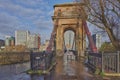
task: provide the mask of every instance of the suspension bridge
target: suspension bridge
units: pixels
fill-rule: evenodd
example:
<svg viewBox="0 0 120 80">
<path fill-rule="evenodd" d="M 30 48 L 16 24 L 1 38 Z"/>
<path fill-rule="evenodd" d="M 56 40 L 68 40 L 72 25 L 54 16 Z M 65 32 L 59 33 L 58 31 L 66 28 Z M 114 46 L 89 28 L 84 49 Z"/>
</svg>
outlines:
<svg viewBox="0 0 120 80">
<path fill-rule="evenodd" d="M 52 63 L 53 60 L 53 62 L 55 61 L 57 62 L 55 70 L 56 74 L 55 75 L 55 80 L 100 80 L 107 79 L 102 77 L 103 75 L 110 76 L 119 76 L 120 74 L 120 62 L 119 58 L 120 58 L 119 52 L 111 53 L 99 53 L 95 45 L 91 36 L 91 34 L 87 25 L 87 16 L 85 12 L 84 7 L 85 5 L 81 3 L 79 4 L 74 3 L 70 3 L 68 4 L 58 4 L 54 5 L 54 14 L 52 17 L 53 22 L 54 26 L 53 31 L 52 31 L 48 47 L 46 49 L 45 54 L 33 53 L 31 56 L 31 65 L 33 70 L 40 69 L 48 69 Z M 90 47 L 90 51 L 89 52 L 85 52 L 86 50 L 86 36 L 87 36 L 89 43 Z M 92 72 L 98 75 L 102 75 L 101 77 L 95 76 L 89 73 L 89 70 L 85 70 L 87 69 L 91 69 Z M 45 65 L 44 63 L 45 68 L 42 68 L 39 66 L 43 64 L 44 61 Z M 81 63 L 86 62 L 87 67 L 84 67 L 86 66 Z M 52 55 L 47 55 L 50 54 Z M 111 78 L 106 78 L 109 79 Z M 64 65 L 64 69 L 63 67 Z"/>
</svg>

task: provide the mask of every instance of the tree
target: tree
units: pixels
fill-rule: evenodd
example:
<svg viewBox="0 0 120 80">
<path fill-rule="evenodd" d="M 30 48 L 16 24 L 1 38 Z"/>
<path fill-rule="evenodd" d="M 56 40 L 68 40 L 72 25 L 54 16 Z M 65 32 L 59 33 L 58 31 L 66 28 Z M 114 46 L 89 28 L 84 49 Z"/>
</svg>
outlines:
<svg viewBox="0 0 120 80">
<path fill-rule="evenodd" d="M 87 16 L 87 21 L 93 24 L 97 27 L 98 27 L 103 30 L 105 30 L 109 37 L 109 38 L 111 41 L 113 45 L 116 49 L 116 50 L 120 50 L 120 0 L 113 0 L 115 1 L 111 0 L 76 0 L 77 3 L 81 2 L 84 3 L 85 7 L 85 10 L 88 17 Z"/>
</svg>

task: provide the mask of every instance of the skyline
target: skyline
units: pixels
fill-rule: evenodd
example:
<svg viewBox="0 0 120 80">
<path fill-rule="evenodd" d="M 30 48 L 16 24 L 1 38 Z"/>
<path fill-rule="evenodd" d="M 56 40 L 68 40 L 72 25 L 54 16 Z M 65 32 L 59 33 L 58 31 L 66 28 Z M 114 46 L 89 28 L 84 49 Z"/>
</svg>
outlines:
<svg viewBox="0 0 120 80">
<path fill-rule="evenodd" d="M 49 37 L 52 31 L 53 27 L 53 25 L 51 17 L 53 14 L 53 9 L 54 11 L 53 7 L 55 4 L 59 4 L 69 2 L 73 2 L 73 0 L 51 0 L 53 1 L 47 0 L 25 0 L 27 1 L 23 0 L 0 0 L 0 29 L 1 27 L 0 32 L 0 39 L 5 39 L 5 36 L 14 36 L 15 30 L 28 30 L 32 33 L 39 33 L 42 39 L 43 42 L 45 39 L 49 39 Z"/>
</svg>

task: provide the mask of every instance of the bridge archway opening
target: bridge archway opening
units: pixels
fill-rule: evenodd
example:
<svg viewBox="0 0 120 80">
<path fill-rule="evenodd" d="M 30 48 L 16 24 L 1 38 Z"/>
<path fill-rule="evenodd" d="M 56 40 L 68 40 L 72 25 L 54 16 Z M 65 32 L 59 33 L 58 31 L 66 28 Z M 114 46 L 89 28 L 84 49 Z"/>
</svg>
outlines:
<svg viewBox="0 0 120 80">
<path fill-rule="evenodd" d="M 75 45 L 75 31 L 71 29 L 68 29 L 64 31 L 64 39 L 63 37 L 64 42 L 63 45 L 64 51 L 71 51 L 69 50 L 75 51 L 76 50 Z"/>
</svg>

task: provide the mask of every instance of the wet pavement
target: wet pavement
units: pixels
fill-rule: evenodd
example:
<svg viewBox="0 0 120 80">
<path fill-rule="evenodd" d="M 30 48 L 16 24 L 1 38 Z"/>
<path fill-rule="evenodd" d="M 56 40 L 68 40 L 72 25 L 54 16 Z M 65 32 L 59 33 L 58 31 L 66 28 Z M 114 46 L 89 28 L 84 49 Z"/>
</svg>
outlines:
<svg viewBox="0 0 120 80">
<path fill-rule="evenodd" d="M 57 58 L 57 63 L 55 71 L 55 80 L 97 80 L 99 79 L 95 79 L 95 78 L 92 74 L 88 73 L 88 68 L 85 67 L 85 65 L 84 67 L 82 63 L 77 61 L 71 60 L 66 60 L 68 59 L 64 60 L 60 58 Z"/>
<path fill-rule="evenodd" d="M 56 58 L 57 64 L 55 70 L 54 80 L 120 80 L 120 77 L 106 77 L 108 76 L 101 77 L 103 76 L 93 74 L 93 72 L 92 71 L 87 68 L 89 67 L 86 67 L 82 61 L 68 60 L 66 59 L 68 58 Z"/>
<path fill-rule="evenodd" d="M 109 78 L 111 77 L 106 77 L 102 78 L 101 76 L 95 75 L 90 72 L 86 66 L 84 66 L 82 62 L 73 60 L 67 60 L 67 58 L 62 58 L 58 57 L 60 58 L 56 58 L 57 63 L 55 68 L 47 75 L 29 75 L 24 72 L 29 69 L 30 69 L 30 62 L 17 64 L 8 65 L 0 66 L 0 80 L 120 80 L 120 77 L 115 77 Z"/>
</svg>

